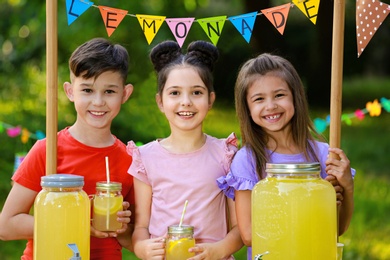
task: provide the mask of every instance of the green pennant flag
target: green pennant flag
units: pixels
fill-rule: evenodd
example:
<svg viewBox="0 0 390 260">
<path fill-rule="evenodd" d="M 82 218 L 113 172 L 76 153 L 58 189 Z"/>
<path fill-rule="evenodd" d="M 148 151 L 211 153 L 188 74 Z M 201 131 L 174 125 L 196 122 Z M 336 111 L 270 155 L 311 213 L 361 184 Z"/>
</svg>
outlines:
<svg viewBox="0 0 390 260">
<path fill-rule="evenodd" d="M 217 17 L 212 17 L 200 19 L 197 19 L 200 25 L 203 29 L 214 45 L 216 46 L 219 39 L 221 35 L 227 16 L 215 16 Z"/>
</svg>

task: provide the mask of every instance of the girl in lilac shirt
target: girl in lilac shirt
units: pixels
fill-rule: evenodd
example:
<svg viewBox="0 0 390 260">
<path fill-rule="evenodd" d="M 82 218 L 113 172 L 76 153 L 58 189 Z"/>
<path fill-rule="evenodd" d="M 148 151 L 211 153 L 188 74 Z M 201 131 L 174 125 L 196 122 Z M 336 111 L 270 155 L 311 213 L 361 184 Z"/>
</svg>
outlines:
<svg viewBox="0 0 390 260">
<path fill-rule="evenodd" d="M 328 144 L 315 140 L 322 140 L 321 136 L 317 134 L 310 119 L 303 85 L 297 72 L 290 62 L 279 56 L 267 54 L 263 54 L 249 60 L 242 66 L 238 75 L 235 87 L 235 102 L 237 115 L 239 120 L 243 147 L 235 154 L 229 174 L 218 179 L 219 186 L 229 198 L 235 199 L 238 226 L 244 243 L 248 248 L 248 259 L 251 259 L 252 234 L 251 225 L 251 191 L 257 182 L 266 177 L 265 170 L 266 162 L 279 163 L 320 162 L 321 166 L 321 177 L 331 182 L 335 189 L 340 207 L 339 236 L 347 230 L 353 213 L 353 197 L 354 187 L 353 178 L 355 170 L 351 169 L 349 160 L 342 150 L 337 148 L 329 148 Z M 328 157 L 329 152 L 334 153 L 339 159 Z"/>
</svg>

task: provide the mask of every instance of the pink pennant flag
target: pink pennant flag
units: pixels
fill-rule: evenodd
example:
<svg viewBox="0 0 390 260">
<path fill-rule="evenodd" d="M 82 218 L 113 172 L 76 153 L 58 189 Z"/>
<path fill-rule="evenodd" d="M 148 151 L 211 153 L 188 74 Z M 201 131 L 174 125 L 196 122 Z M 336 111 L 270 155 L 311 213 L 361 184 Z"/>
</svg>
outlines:
<svg viewBox="0 0 390 260">
<path fill-rule="evenodd" d="M 15 137 L 19 135 L 20 135 L 21 131 L 21 127 L 19 126 L 15 127 L 9 128 L 5 131 L 7 131 L 7 135 L 10 137 Z"/>
<path fill-rule="evenodd" d="M 176 40 L 181 48 L 187 36 L 195 18 L 167 18 L 165 20 L 174 36 Z"/>
<path fill-rule="evenodd" d="M 99 6 L 100 11 L 105 25 L 108 36 L 110 37 L 122 21 L 127 14 L 128 12 L 129 11 L 109 7 L 105 6 Z"/>
<path fill-rule="evenodd" d="M 389 13 L 390 9 L 390 6 L 386 4 L 376 0 L 356 0 L 356 32 L 357 36 L 358 58 L 362 53 L 373 36 L 379 28 L 382 23 Z"/>
<path fill-rule="evenodd" d="M 283 35 L 285 28 L 290 8 L 291 4 L 290 3 L 271 8 L 260 10 L 274 26 L 279 32 L 282 36 Z"/>
</svg>

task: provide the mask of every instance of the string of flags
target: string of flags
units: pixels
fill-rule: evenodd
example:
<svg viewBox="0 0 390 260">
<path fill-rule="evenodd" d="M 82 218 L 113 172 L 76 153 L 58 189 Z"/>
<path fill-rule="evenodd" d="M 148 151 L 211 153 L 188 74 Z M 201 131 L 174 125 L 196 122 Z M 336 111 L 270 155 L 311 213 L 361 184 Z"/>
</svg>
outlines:
<svg viewBox="0 0 390 260">
<path fill-rule="evenodd" d="M 372 102 L 367 102 L 365 108 L 356 110 L 352 113 L 344 114 L 342 114 L 341 119 L 341 121 L 346 123 L 347 125 L 351 125 L 352 123 L 352 118 L 357 118 L 358 120 L 362 120 L 364 119 L 366 114 L 368 114 L 372 117 L 376 117 L 381 115 L 382 109 L 390 113 L 390 100 L 384 97 L 382 97 L 379 101 L 376 99 Z M 322 133 L 326 130 L 330 123 L 330 115 L 329 115 L 325 118 L 327 119 L 316 118 L 313 120 L 315 129 L 318 133 Z"/>
<path fill-rule="evenodd" d="M 99 9 L 109 38 L 114 32 L 126 16 L 137 18 L 149 46 L 165 21 L 181 48 L 194 22 L 199 24 L 210 39 L 213 44 L 216 46 L 221 35 L 226 20 L 231 22 L 248 44 L 251 38 L 256 18 L 260 15 L 264 15 L 280 34 L 284 34 L 290 9 L 295 6 L 315 25 L 316 24 L 320 0 L 293 0 L 289 3 L 257 11 L 229 17 L 225 15 L 196 19 L 195 17 L 177 18 L 167 18 L 166 16 L 142 14 L 129 14 L 127 10 L 120 9 L 107 6 L 96 5 L 92 2 L 87 0 L 66 0 L 66 6 L 68 26 L 72 24 L 78 18 L 91 7 Z M 390 11 L 390 5 L 384 3 L 377 0 L 356 0 L 356 18 L 357 52 L 358 58 L 360 56 L 382 23 L 386 18 Z"/>
<path fill-rule="evenodd" d="M 45 138 L 45 134 L 42 131 L 38 130 L 34 133 L 31 132 L 27 129 L 21 126 L 13 126 L 4 122 L 0 122 L 0 134 L 4 132 L 5 131 L 8 136 L 12 138 L 14 138 L 20 136 L 21 142 L 25 145 L 31 137 L 31 139 L 35 139 L 37 140 Z"/>
</svg>

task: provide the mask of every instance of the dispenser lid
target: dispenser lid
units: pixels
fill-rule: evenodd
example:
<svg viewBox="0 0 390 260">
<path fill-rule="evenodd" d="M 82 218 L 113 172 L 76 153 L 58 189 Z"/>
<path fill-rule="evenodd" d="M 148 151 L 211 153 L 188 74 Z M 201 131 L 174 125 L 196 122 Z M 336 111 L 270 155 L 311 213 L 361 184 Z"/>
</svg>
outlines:
<svg viewBox="0 0 390 260">
<path fill-rule="evenodd" d="M 44 187 L 58 187 L 62 188 L 80 187 L 84 186 L 84 177 L 82 176 L 70 174 L 51 174 L 53 175 L 49 175 L 43 176 L 41 178 L 41 186 Z"/>
<path fill-rule="evenodd" d="M 320 163 L 316 162 L 312 162 L 314 163 L 266 163 L 266 172 L 271 173 L 315 173 L 320 171 Z"/>
</svg>

